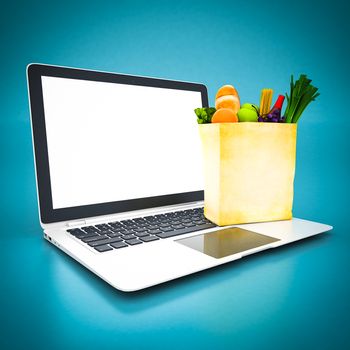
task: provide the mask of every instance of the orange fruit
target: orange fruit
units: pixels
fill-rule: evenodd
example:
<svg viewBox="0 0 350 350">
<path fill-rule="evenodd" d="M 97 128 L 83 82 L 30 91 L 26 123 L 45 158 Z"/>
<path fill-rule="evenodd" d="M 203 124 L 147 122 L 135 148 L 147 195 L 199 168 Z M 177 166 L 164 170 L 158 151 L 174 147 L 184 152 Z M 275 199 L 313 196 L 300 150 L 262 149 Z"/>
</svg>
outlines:
<svg viewBox="0 0 350 350">
<path fill-rule="evenodd" d="M 235 95 L 224 95 L 226 96 L 222 96 L 216 99 L 215 104 L 216 109 L 227 108 L 228 108 L 232 109 L 234 113 L 237 113 L 240 108 L 240 103 L 239 98 Z"/>
<path fill-rule="evenodd" d="M 238 118 L 237 115 L 232 109 L 228 108 L 219 108 L 214 114 L 211 120 L 212 123 L 221 123 L 234 122 L 238 122 Z"/>
<path fill-rule="evenodd" d="M 216 95 L 216 99 L 220 98 L 222 96 L 229 95 L 233 95 L 238 97 L 238 94 L 236 89 L 231 85 L 223 85 L 218 91 Z"/>
</svg>

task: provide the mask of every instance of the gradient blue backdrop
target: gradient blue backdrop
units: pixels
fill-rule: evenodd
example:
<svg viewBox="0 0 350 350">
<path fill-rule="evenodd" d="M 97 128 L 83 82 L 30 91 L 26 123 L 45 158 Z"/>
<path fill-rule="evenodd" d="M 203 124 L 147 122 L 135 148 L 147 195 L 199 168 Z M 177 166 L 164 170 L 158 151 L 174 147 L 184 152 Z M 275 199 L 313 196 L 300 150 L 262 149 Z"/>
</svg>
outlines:
<svg viewBox="0 0 350 350">
<path fill-rule="evenodd" d="M 337 349 L 349 348 L 350 241 L 349 222 L 349 112 L 349 7 L 346 1 L 177 1 L 22 1 L 2 2 L 0 14 L 1 73 L 0 82 L 1 203 L 0 266 L 1 271 L 0 348 L 100 348 L 183 348 L 294 349 L 298 348 Z M 295 182 L 295 216 L 335 225 L 331 233 L 274 251 L 254 256 L 226 266 L 132 295 L 120 294 L 42 240 L 38 219 L 25 70 L 30 61 L 183 80 L 203 82 L 208 86 L 211 103 L 217 88 L 226 83 L 232 83 L 237 87 L 243 102 L 258 102 L 261 88 L 270 87 L 281 94 L 287 91 L 291 73 L 308 73 L 322 94 L 304 114 L 299 124 L 297 171 Z"/>
</svg>

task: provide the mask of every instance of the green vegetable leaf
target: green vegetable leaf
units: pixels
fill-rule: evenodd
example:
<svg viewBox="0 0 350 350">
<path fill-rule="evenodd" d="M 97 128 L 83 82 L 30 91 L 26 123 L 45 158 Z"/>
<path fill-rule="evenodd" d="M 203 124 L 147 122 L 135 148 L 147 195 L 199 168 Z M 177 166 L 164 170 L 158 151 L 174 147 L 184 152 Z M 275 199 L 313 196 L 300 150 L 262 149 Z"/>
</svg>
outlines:
<svg viewBox="0 0 350 350">
<path fill-rule="evenodd" d="M 198 124 L 211 123 L 211 119 L 216 110 L 215 108 L 211 107 L 205 107 L 203 108 L 196 108 L 194 111 L 197 117 L 197 120 Z"/>
<path fill-rule="evenodd" d="M 306 74 L 301 74 L 298 80 L 294 83 L 293 75 L 291 76 L 290 89 L 290 95 L 286 94 L 287 106 L 284 114 L 286 123 L 297 123 L 299 119 L 303 112 L 310 102 L 315 100 L 319 95 L 318 90 L 319 89 L 310 84 L 312 80 L 307 78 Z"/>
</svg>

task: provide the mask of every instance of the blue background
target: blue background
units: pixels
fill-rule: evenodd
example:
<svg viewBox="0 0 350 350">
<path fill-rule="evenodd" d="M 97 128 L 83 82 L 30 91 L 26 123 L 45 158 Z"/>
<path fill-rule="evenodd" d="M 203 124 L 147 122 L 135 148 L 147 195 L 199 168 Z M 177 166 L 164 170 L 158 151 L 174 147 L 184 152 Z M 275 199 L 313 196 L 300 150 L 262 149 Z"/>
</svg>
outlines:
<svg viewBox="0 0 350 350">
<path fill-rule="evenodd" d="M 342 349 L 349 347 L 350 276 L 349 189 L 349 36 L 349 6 L 347 1 L 179 1 L 166 1 L 39 1 L 2 3 L 0 15 L 1 71 L 0 83 L 1 203 L 0 266 L 1 272 L 0 345 L 1 349 L 30 348 L 138 348 L 230 348 L 247 349 L 260 348 L 293 349 L 297 348 Z M 308 73 L 321 93 L 320 98 L 309 106 L 299 123 L 297 166 L 294 212 L 295 216 L 334 225 L 334 231 L 306 241 L 254 256 L 225 266 L 134 294 L 123 294 L 113 289 L 59 251 L 42 240 L 38 219 L 25 70 L 30 61 L 182 80 L 203 82 L 208 86 L 211 103 L 216 90 L 225 83 L 235 84 L 243 101 L 259 103 L 260 88 L 271 87 L 278 93 L 288 92 L 290 74 Z"/>
</svg>

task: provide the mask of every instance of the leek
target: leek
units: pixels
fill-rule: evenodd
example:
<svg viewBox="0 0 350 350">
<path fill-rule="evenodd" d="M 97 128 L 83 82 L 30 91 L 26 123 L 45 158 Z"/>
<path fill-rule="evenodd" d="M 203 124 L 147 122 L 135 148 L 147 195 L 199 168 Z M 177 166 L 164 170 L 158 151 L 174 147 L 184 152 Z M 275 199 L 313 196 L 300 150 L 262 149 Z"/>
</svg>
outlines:
<svg viewBox="0 0 350 350">
<path fill-rule="evenodd" d="M 312 80 L 307 78 L 306 74 L 301 74 L 298 80 L 294 82 L 293 74 L 291 77 L 290 88 L 290 96 L 286 92 L 287 105 L 284 116 L 285 123 L 297 123 L 301 116 L 303 112 L 310 102 L 315 100 L 320 94 L 316 91 L 319 89 L 310 84 Z"/>
</svg>

